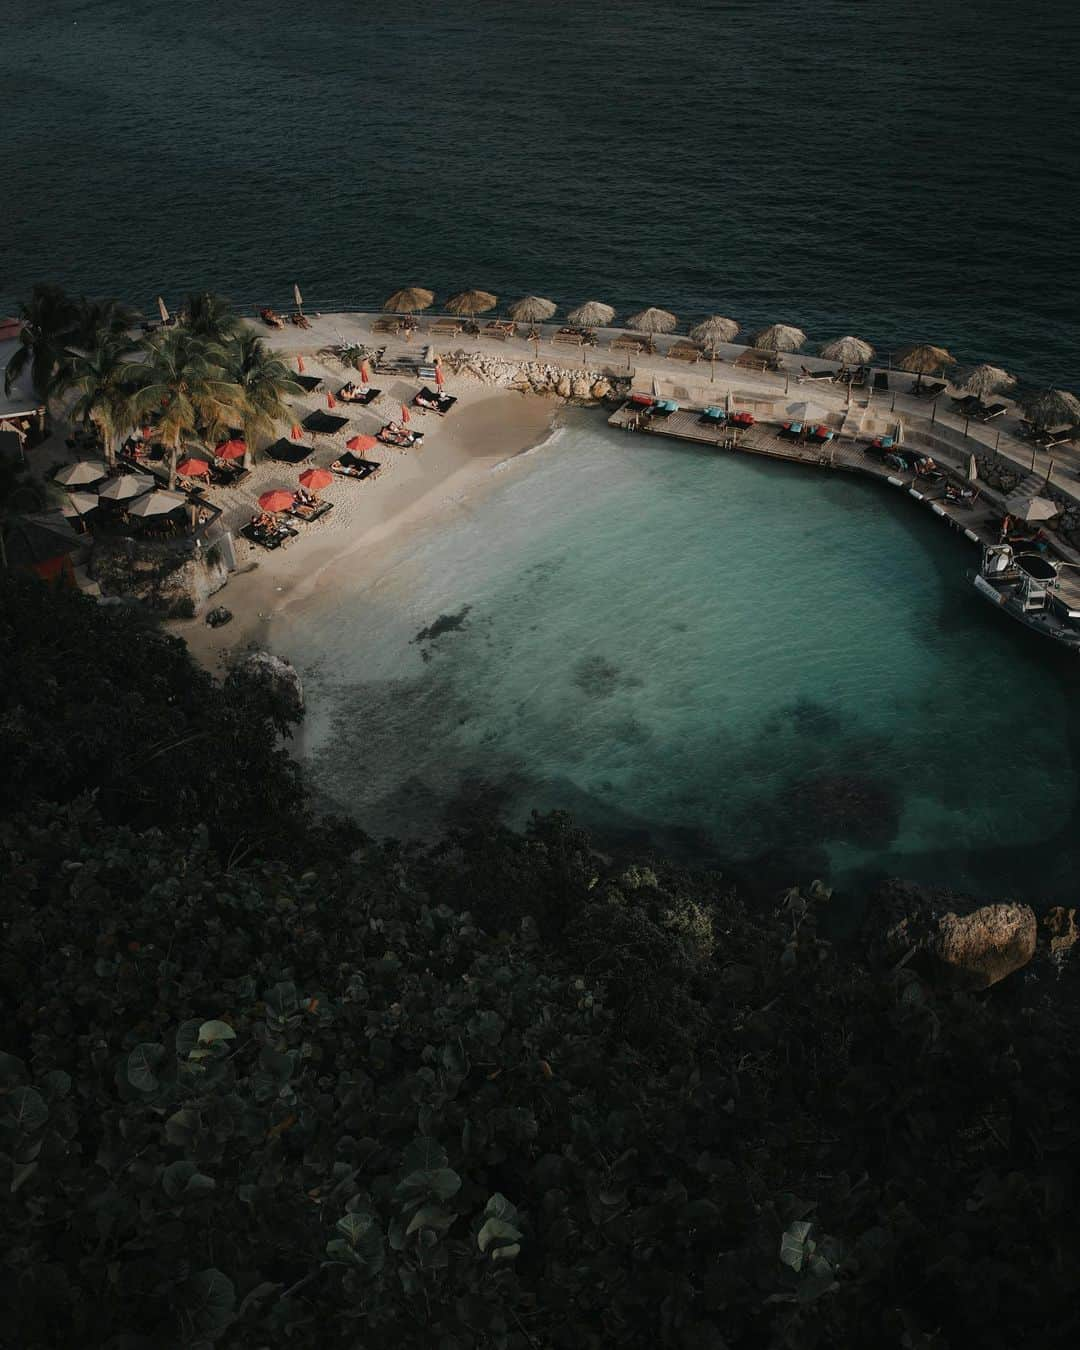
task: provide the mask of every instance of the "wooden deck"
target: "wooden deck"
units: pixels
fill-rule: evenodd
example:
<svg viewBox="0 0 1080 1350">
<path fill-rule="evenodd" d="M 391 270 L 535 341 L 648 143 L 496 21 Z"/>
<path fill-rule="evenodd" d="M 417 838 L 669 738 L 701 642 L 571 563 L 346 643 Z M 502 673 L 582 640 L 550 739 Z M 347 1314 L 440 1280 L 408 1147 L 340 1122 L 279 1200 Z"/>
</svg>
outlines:
<svg viewBox="0 0 1080 1350">
<path fill-rule="evenodd" d="M 838 437 L 826 445 L 798 441 L 780 434 L 778 427 L 760 422 L 746 429 L 732 428 L 723 423 L 712 425 L 702 422 L 700 410 L 684 409 L 662 416 L 644 418 L 635 434 L 679 440 L 718 450 L 730 450 L 803 465 L 820 470 L 836 470 L 862 474 L 897 489 L 939 516 L 942 520 L 978 546 L 998 541 L 1001 507 L 984 495 L 971 508 L 943 502 L 946 483 L 963 484 L 963 475 L 938 461 L 947 479 L 923 489 L 913 473 L 899 473 L 868 452 L 860 442 Z M 610 426 L 634 432 L 641 410 L 626 402 L 608 419 Z"/>
</svg>

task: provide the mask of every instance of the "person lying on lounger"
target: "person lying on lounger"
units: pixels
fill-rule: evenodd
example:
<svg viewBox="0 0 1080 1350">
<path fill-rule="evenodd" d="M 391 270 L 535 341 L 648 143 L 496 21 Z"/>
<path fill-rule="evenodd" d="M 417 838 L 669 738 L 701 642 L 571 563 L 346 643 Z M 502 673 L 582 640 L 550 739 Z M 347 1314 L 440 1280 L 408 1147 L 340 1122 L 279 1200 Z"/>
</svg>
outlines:
<svg viewBox="0 0 1080 1350">
<path fill-rule="evenodd" d="M 259 310 L 260 316 L 267 325 L 275 329 L 283 329 L 285 326 L 284 319 L 269 307 L 265 307 Z"/>
</svg>

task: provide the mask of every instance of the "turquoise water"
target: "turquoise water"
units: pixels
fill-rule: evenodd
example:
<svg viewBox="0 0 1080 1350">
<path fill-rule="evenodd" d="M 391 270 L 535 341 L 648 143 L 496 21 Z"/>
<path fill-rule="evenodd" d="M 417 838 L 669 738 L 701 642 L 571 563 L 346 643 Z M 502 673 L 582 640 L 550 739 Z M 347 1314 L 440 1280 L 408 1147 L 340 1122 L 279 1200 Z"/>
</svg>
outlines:
<svg viewBox="0 0 1080 1350">
<path fill-rule="evenodd" d="M 843 886 L 883 872 L 996 894 L 1070 895 L 1077 860 L 1077 686 L 1072 664 L 993 612 L 962 580 L 975 556 L 962 539 L 891 490 L 853 479 L 642 441 L 611 431 L 593 414 L 577 413 L 548 445 L 498 475 L 495 486 L 379 559 L 338 568 L 327 592 L 291 613 L 276 645 L 300 664 L 312 698 L 310 756 L 321 789 L 375 832 L 425 831 L 494 810 L 515 824 L 535 808 L 567 807 L 602 839 L 727 864 L 767 885 L 825 874 Z M 435 624 L 445 631 L 418 641 Z"/>
<path fill-rule="evenodd" d="M 45 278 L 91 294 L 117 293 L 152 311 L 158 291 L 177 304 L 189 288 L 210 286 L 245 304 L 287 305 L 298 280 L 312 310 L 378 305 L 398 285 L 419 281 L 443 296 L 472 285 L 509 297 L 534 292 L 570 304 L 595 296 L 626 313 L 656 303 L 687 319 L 717 310 L 749 325 L 795 321 L 817 341 L 853 331 L 887 351 L 904 340 L 940 341 L 964 359 L 988 359 L 1030 376 L 1071 386 L 1080 367 L 1080 233 L 1075 228 L 1080 8 L 1063 0 L 855 3 L 850 0 L 624 0 L 617 6 L 553 0 L 540 4 L 423 0 L 396 6 L 329 0 L 222 4 L 215 0 L 5 0 L 0 58 L 4 130 L 0 140 L 0 310 Z"/>
</svg>

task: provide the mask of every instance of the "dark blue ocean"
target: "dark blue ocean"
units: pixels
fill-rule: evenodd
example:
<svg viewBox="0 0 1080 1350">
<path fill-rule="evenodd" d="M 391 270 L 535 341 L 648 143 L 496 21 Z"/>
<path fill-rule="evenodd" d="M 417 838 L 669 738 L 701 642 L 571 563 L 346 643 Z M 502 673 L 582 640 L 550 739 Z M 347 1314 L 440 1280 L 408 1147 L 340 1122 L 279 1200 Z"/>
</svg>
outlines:
<svg viewBox="0 0 1080 1350">
<path fill-rule="evenodd" d="M 400 284 L 416 281 L 442 294 L 476 284 L 507 297 L 535 291 L 563 302 L 602 298 L 624 312 L 654 302 L 688 318 L 719 311 L 751 325 L 777 320 L 799 323 L 816 340 L 852 331 L 886 351 L 904 340 L 930 338 L 964 358 L 992 360 L 1042 381 L 1074 384 L 1080 367 L 1080 231 L 1076 230 L 1080 7 L 1062 0 L 909 0 L 893 6 L 849 0 L 736 0 L 732 2 L 417 0 L 394 7 L 343 0 L 233 0 L 5 0 L 0 48 L 0 309 L 46 277 L 90 293 L 117 293 L 148 309 L 159 291 L 174 302 L 190 287 L 218 288 L 245 306 L 288 303 L 298 280 L 312 309 L 372 307 Z"/>
</svg>

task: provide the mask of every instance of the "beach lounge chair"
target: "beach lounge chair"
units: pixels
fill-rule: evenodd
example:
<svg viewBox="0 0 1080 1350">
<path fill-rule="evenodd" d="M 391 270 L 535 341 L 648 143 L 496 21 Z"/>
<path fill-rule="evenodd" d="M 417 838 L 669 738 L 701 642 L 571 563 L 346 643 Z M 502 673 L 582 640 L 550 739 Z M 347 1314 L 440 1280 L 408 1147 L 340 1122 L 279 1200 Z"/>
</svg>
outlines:
<svg viewBox="0 0 1080 1350">
<path fill-rule="evenodd" d="M 917 396 L 927 400 L 933 400 L 940 396 L 945 390 L 947 386 L 943 381 L 924 384 L 919 388 L 912 389 L 912 392 Z"/>
<path fill-rule="evenodd" d="M 811 381 L 834 381 L 840 372 L 836 368 L 817 371 L 812 371 L 804 365 L 800 366 L 800 374 L 798 378 L 798 382 Z"/>
<path fill-rule="evenodd" d="M 282 317 L 269 307 L 264 307 L 259 310 L 259 315 L 265 324 L 275 330 L 280 330 L 285 328 L 285 322 Z"/>
<path fill-rule="evenodd" d="M 425 411 L 432 411 L 441 416 L 445 416 L 457 402 L 457 398 L 441 392 L 436 392 L 424 385 L 413 398 L 413 405 Z"/>
<path fill-rule="evenodd" d="M 728 420 L 731 425 L 744 428 L 755 425 L 756 420 L 753 414 L 748 411 L 740 411 L 729 416 Z"/>
<path fill-rule="evenodd" d="M 873 389 L 878 392 L 888 392 L 889 388 L 889 381 L 887 373 L 883 371 L 876 371 L 873 377 Z"/>
<path fill-rule="evenodd" d="M 666 354 L 668 359 L 684 361 L 688 363 L 696 363 L 703 355 L 703 350 L 699 344 L 687 339 L 679 339 L 670 346 Z"/>
<path fill-rule="evenodd" d="M 315 410 L 303 420 L 302 425 L 308 431 L 317 434 L 333 434 L 348 425 L 349 418 L 336 416 L 321 410 Z"/>
<path fill-rule="evenodd" d="M 453 336 L 462 333 L 465 328 L 465 323 L 462 319 L 446 318 L 434 320 L 429 326 L 428 331 L 430 335 L 445 336 Z"/>
<path fill-rule="evenodd" d="M 382 332 L 396 335 L 402 331 L 406 326 L 404 319 L 399 316 L 384 316 L 376 320 L 372 326 L 372 332 Z"/>
<path fill-rule="evenodd" d="M 297 385 L 307 393 L 312 393 L 321 390 L 323 383 L 321 376 L 295 373 L 291 373 L 290 378 L 291 382 Z"/>
<path fill-rule="evenodd" d="M 965 416 L 976 416 L 983 407 L 981 400 L 978 395 L 970 395 L 950 398 L 955 410 Z"/>
<path fill-rule="evenodd" d="M 256 524 L 252 522 L 242 528 L 240 532 L 249 541 L 269 550 L 274 550 L 285 545 L 292 538 L 298 536 L 298 530 L 279 521 L 274 527 Z"/>
<path fill-rule="evenodd" d="M 330 471 L 340 476 L 360 480 L 371 476 L 381 468 L 380 462 L 372 461 L 356 456 L 351 452 L 347 451 L 330 465 Z"/>
<path fill-rule="evenodd" d="M 306 523 L 313 523 L 328 514 L 333 508 L 334 504 L 318 497 L 313 502 L 307 503 L 296 501 L 288 511 L 289 515 Z"/>
<path fill-rule="evenodd" d="M 394 424 L 387 424 L 377 434 L 377 439 L 382 443 L 392 447 L 405 449 L 421 444 L 424 437 L 424 432 L 407 430 Z"/>
<path fill-rule="evenodd" d="M 503 341 L 514 336 L 516 331 L 516 324 L 511 321 L 494 319 L 487 322 L 482 329 L 481 335 Z"/>
<path fill-rule="evenodd" d="M 776 370 L 780 369 L 780 363 L 777 354 L 773 352 L 759 349 L 747 348 L 735 358 L 734 365 L 739 368 L 760 371 Z"/>
<path fill-rule="evenodd" d="M 371 386 L 363 387 L 350 383 L 340 388 L 335 397 L 341 402 L 359 406 L 367 406 L 382 394 L 382 390 Z"/>
<path fill-rule="evenodd" d="M 974 414 L 978 420 L 985 422 L 993 419 L 1004 414 L 1007 410 L 1007 404 L 999 402 L 992 404 L 983 406 L 979 411 Z"/>
<path fill-rule="evenodd" d="M 1066 424 L 1044 432 L 1036 438 L 1036 443 L 1039 448 L 1048 449 L 1071 442 L 1080 434 L 1080 428 Z"/>
<path fill-rule="evenodd" d="M 726 409 L 713 405 L 709 405 L 703 411 L 699 419 L 699 423 L 716 425 L 724 422 L 727 417 Z"/>
<path fill-rule="evenodd" d="M 654 354 L 656 350 L 655 345 L 646 335 L 630 333 L 624 333 L 613 339 L 609 349 L 630 352 L 637 354 Z"/>
<path fill-rule="evenodd" d="M 294 326 L 309 330 L 311 326 L 310 320 L 306 316 L 301 313 L 295 313 L 290 316 L 290 321 Z"/>
<path fill-rule="evenodd" d="M 303 462 L 314 454 L 314 447 L 282 437 L 265 451 L 266 455 L 275 461 L 292 464 L 298 464 Z"/>
<path fill-rule="evenodd" d="M 585 338 L 583 333 L 580 329 L 566 328 L 560 328 L 552 337 L 552 343 L 579 346 L 583 345 Z"/>
</svg>

